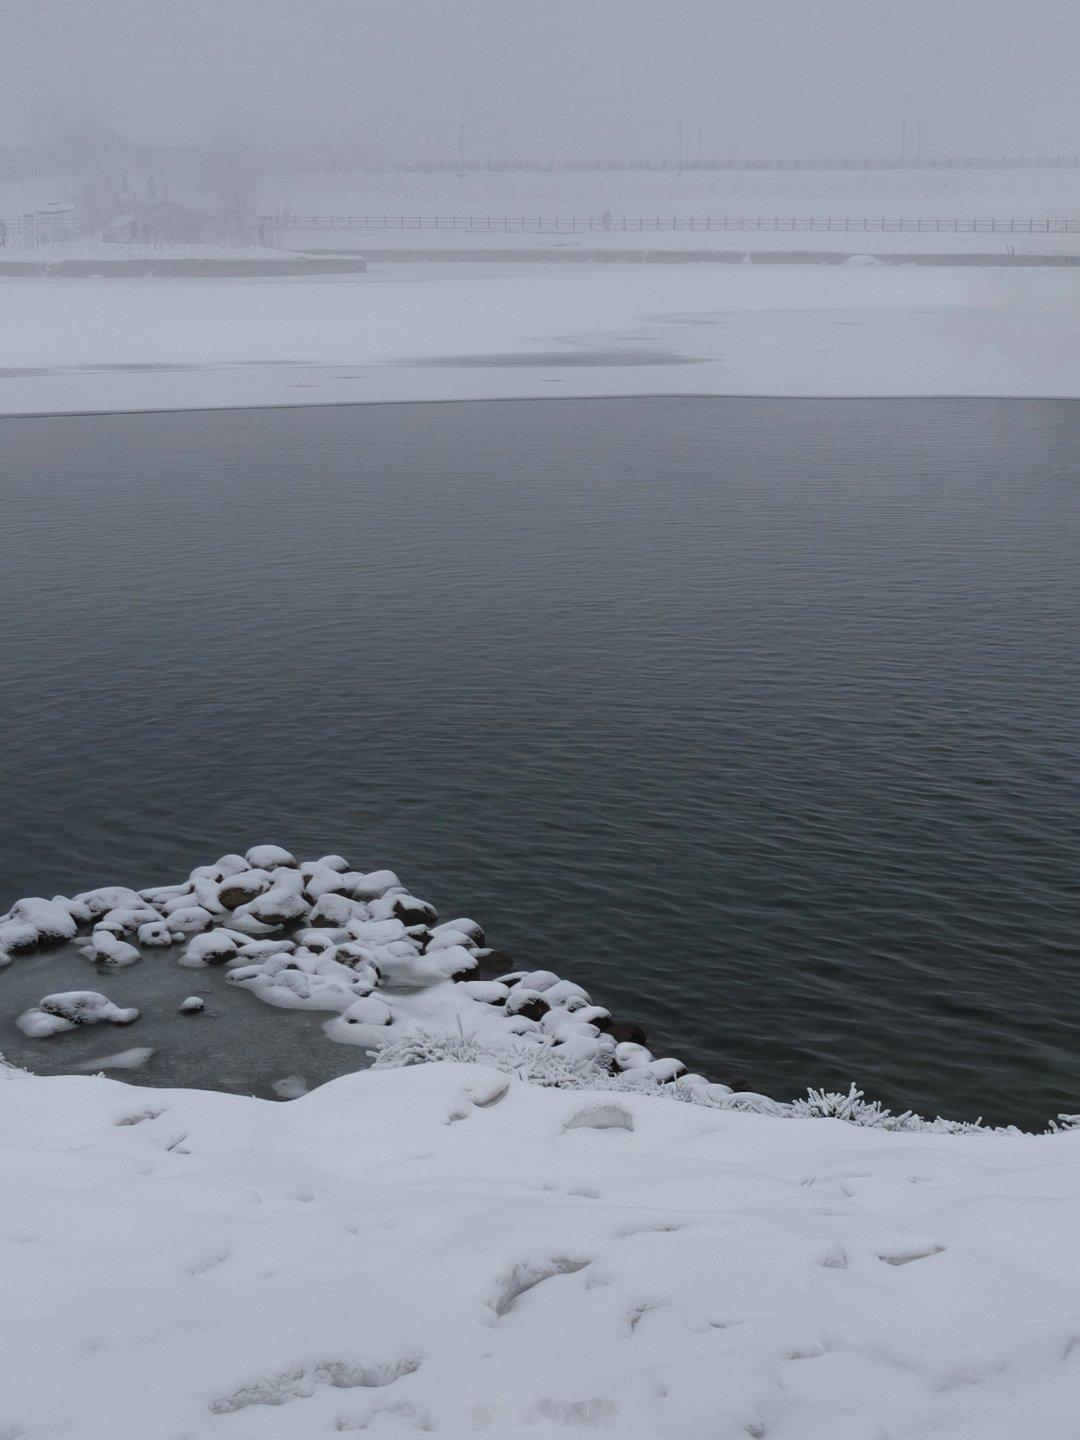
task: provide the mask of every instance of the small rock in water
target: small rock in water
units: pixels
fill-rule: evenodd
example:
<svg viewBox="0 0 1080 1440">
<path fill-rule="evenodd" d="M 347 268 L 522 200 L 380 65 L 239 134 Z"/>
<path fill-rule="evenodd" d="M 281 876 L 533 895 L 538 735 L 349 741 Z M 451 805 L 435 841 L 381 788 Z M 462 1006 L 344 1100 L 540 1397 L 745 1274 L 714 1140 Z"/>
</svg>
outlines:
<svg viewBox="0 0 1080 1440">
<path fill-rule="evenodd" d="M 0 948 L 13 955 L 32 951 L 37 947 L 39 936 L 36 927 L 28 922 L 20 920 L 12 920 L 0 925 Z"/>
<path fill-rule="evenodd" d="M 272 1090 L 284 1100 L 296 1099 L 308 1093 L 310 1088 L 304 1077 L 298 1074 L 294 1074 L 272 1082 Z"/>
<path fill-rule="evenodd" d="M 343 873 L 350 871 L 349 862 L 342 856 L 335 854 L 329 854 L 321 857 L 313 863 L 317 866 Z"/>
<path fill-rule="evenodd" d="M 77 924 L 70 912 L 55 900 L 48 900 L 41 897 L 27 897 L 16 902 L 11 911 L 12 918 L 34 928 L 37 938 L 36 943 L 43 945 L 56 945 L 72 939 L 77 932 Z M 8 944 L 5 948 L 15 948 Z"/>
<path fill-rule="evenodd" d="M 194 936 L 178 963 L 187 968 L 222 965 L 236 958 L 239 952 L 237 943 L 230 935 L 220 930 Z"/>
<path fill-rule="evenodd" d="M 381 870 L 359 875 L 353 885 L 353 898 L 368 901 L 376 900 L 386 895 L 389 890 L 401 890 L 400 880 L 395 872 L 388 870 Z"/>
<path fill-rule="evenodd" d="M 342 1012 L 342 1017 L 347 1024 L 388 1025 L 393 1017 L 390 1008 L 380 997 L 373 995 L 356 1000 Z"/>
<path fill-rule="evenodd" d="M 550 1006 L 540 993 L 529 988 L 512 991 L 506 1002 L 506 1012 L 510 1015 L 520 1015 L 528 1020 L 538 1021 L 549 1012 Z"/>
<path fill-rule="evenodd" d="M 146 922 L 138 927 L 137 936 L 139 945 L 147 947 L 164 947 L 171 946 L 174 942 L 174 935 L 165 920 Z"/>
<path fill-rule="evenodd" d="M 91 943 L 81 951 L 83 955 L 100 965 L 111 968 L 117 968 L 137 963 L 141 958 L 139 950 L 118 937 L 112 930 L 105 928 L 96 928 L 91 937 Z"/>
<path fill-rule="evenodd" d="M 239 906 L 249 902 L 268 890 L 272 883 L 267 873 L 262 870 L 254 870 L 238 875 L 234 875 L 221 882 L 217 891 L 217 899 L 226 910 L 234 910 Z"/>
<path fill-rule="evenodd" d="M 138 1019 L 140 1012 L 135 1008 L 119 1008 L 99 992 L 72 991 L 53 994 L 42 998 L 37 1007 L 31 1008 L 18 1017 L 16 1023 L 22 1032 L 34 1038 L 40 1038 L 79 1026 L 109 1021 L 116 1024 L 127 1025 Z"/>
<path fill-rule="evenodd" d="M 204 932 L 212 923 L 212 916 L 205 908 L 195 905 L 183 905 L 168 912 L 167 920 L 171 931 L 181 934 L 196 934 Z"/>
<path fill-rule="evenodd" d="M 179 1007 L 179 1012 L 183 1014 L 194 1014 L 201 1013 L 205 1008 L 205 1002 L 201 997 L 192 995 L 186 998 L 182 1001 Z"/>
<path fill-rule="evenodd" d="M 135 1069 L 144 1067 L 155 1053 L 154 1047 L 134 1047 L 122 1052 L 114 1053 L 91 1060 L 83 1061 L 70 1067 L 74 1072 L 92 1074 L 101 1070 L 120 1069 Z"/>
<path fill-rule="evenodd" d="M 635 1021 L 629 1020 L 614 1020 L 607 1030 L 617 1043 L 628 1043 L 643 1047 L 648 1045 L 647 1033 L 642 1025 Z"/>
</svg>

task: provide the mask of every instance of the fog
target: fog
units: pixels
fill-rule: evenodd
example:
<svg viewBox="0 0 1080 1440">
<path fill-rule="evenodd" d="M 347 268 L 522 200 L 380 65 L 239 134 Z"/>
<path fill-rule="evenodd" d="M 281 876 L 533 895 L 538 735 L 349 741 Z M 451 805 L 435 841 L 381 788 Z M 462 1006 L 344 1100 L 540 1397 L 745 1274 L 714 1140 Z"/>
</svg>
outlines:
<svg viewBox="0 0 1080 1440">
<path fill-rule="evenodd" d="M 58 117 L 81 124 L 91 116 L 141 141 L 196 143 L 226 125 L 241 126 L 265 147 L 341 143 L 372 162 L 466 157 L 469 161 L 626 156 L 664 159 L 705 155 L 898 155 L 903 142 L 909 155 L 1073 153 L 1080 124 L 1075 58 L 1080 49 L 1080 9 L 1062 0 L 729 0 L 404 0 L 186 0 L 3 0 L 0 54 L 0 144 L 25 144 Z"/>
</svg>

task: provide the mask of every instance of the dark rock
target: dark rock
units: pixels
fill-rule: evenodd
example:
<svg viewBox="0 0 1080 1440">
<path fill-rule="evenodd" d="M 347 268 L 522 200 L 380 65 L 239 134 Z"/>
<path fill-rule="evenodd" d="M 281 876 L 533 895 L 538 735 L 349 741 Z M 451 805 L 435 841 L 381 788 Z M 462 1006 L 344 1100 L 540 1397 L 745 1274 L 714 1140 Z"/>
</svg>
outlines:
<svg viewBox="0 0 1080 1440">
<path fill-rule="evenodd" d="M 517 994 L 511 993 L 506 1002 L 506 1013 L 513 1015 L 518 1015 L 528 1020 L 539 1021 L 551 1008 L 547 1001 L 540 995 L 534 992 L 524 991 Z"/>
<path fill-rule="evenodd" d="M 218 899 L 220 904 L 230 911 L 258 897 L 270 888 L 270 880 L 259 877 L 250 878 L 242 877 L 235 877 L 221 885 L 218 891 Z"/>
<path fill-rule="evenodd" d="M 614 1020 L 606 1025 L 599 1021 L 593 1021 L 603 1029 L 618 1043 L 630 1043 L 648 1047 L 648 1041 L 646 1032 L 643 1026 L 637 1022 L 628 1020 Z"/>
<path fill-rule="evenodd" d="M 394 913 L 406 927 L 423 925 L 429 927 L 437 923 L 437 911 L 428 903 L 411 896 L 402 896 L 395 900 L 393 906 Z"/>
<path fill-rule="evenodd" d="M 475 978 L 494 979 L 513 970 L 514 964 L 512 957 L 508 953 L 494 949 L 480 949 L 475 952 L 478 965 Z"/>
</svg>

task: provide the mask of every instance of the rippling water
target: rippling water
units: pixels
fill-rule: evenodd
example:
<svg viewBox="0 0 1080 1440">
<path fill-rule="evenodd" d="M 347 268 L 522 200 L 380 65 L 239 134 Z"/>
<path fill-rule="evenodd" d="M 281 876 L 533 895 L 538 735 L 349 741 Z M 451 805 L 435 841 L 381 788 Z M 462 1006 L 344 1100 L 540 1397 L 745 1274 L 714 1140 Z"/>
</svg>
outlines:
<svg viewBox="0 0 1080 1440">
<path fill-rule="evenodd" d="M 307 853 L 341 851 L 366 868 L 389 863 L 445 912 L 474 913 L 515 956 L 579 979 L 620 1013 L 647 1019 L 655 1045 L 722 1079 L 735 1075 L 779 1097 L 852 1079 L 896 1107 L 1035 1124 L 1080 1102 L 1080 405 L 1064 402 L 647 400 L 529 402 L 19 420 L 0 422 L 2 817 L 0 895 L 69 892 L 98 882 L 166 882 L 221 852 L 269 838 Z"/>
</svg>

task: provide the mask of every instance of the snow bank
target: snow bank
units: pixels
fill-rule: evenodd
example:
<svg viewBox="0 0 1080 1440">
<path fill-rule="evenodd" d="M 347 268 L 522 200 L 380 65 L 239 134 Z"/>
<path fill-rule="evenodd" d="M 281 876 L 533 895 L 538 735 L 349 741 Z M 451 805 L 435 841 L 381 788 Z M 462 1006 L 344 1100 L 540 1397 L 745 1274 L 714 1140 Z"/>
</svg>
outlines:
<svg viewBox="0 0 1080 1440">
<path fill-rule="evenodd" d="M 635 1440 L 926 1440 L 1063 1440 L 1074 1435 L 1080 1382 L 1080 1254 L 1074 1240 L 1080 1137 L 913 1134 L 699 1108 L 630 1092 L 603 1096 L 531 1085 L 485 1066 L 446 1063 L 356 1073 L 285 1104 L 196 1091 L 145 1091 L 105 1078 L 8 1076 L 0 1109 L 0 1200 L 5 1250 L 0 1305 L 0 1434 L 25 1440 L 305 1440 L 338 1434 L 534 1437 L 600 1432 Z"/>
</svg>

